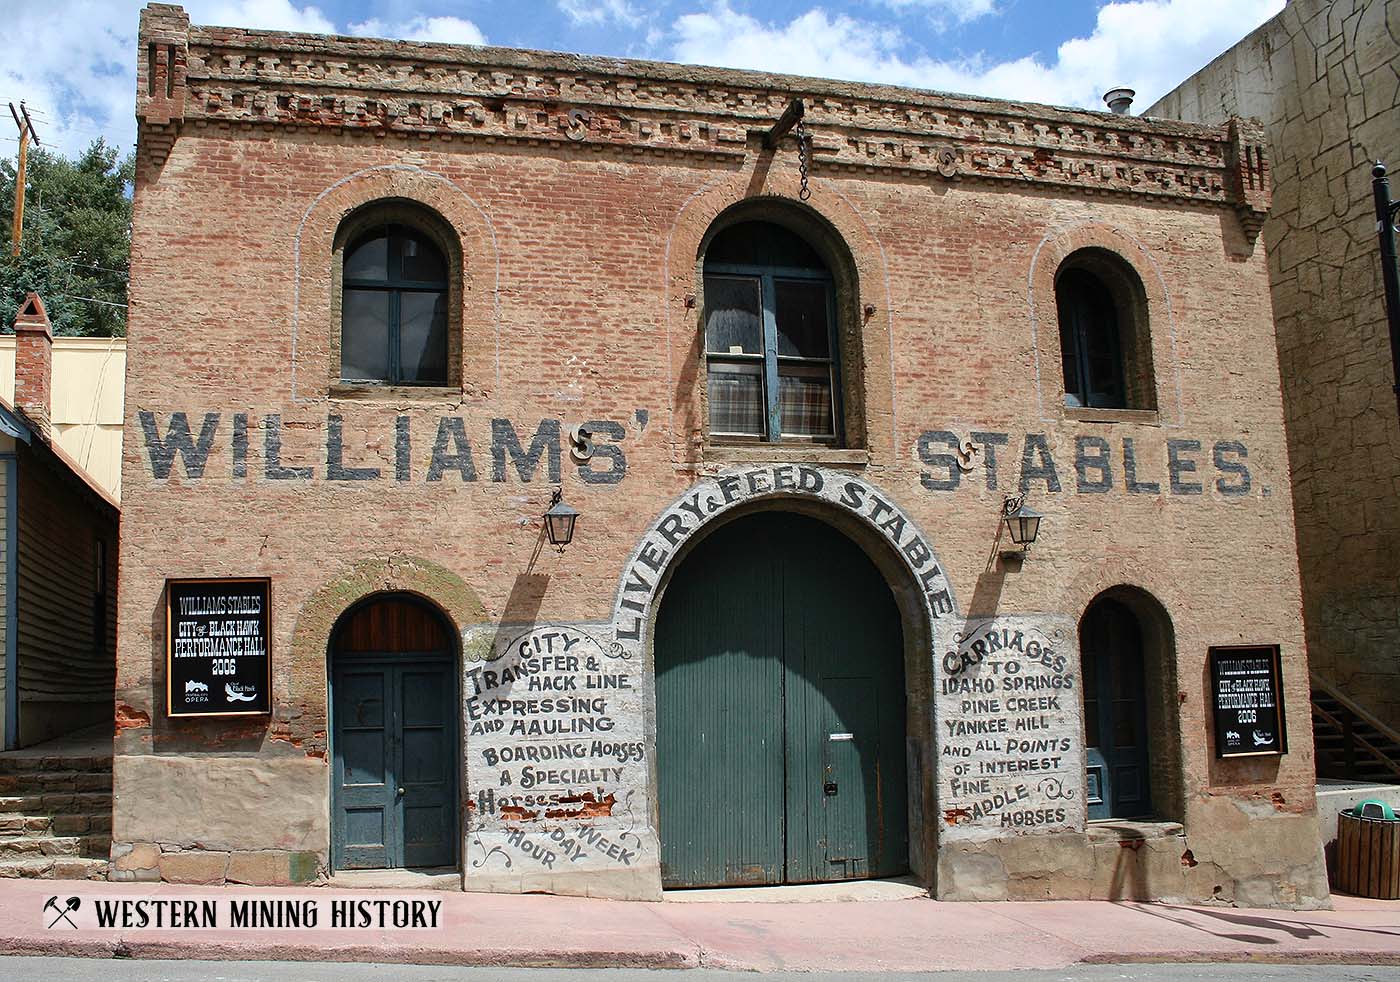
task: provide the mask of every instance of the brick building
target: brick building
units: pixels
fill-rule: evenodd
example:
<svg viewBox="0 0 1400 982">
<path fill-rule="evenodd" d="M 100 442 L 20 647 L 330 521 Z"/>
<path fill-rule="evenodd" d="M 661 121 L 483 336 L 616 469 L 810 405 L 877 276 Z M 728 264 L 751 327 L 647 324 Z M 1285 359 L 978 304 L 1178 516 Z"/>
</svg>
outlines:
<svg viewBox="0 0 1400 982">
<path fill-rule="evenodd" d="M 142 16 L 128 376 L 113 855 L 116 878 L 271 883 L 374 867 L 447 868 L 469 889 L 650 897 L 666 886 L 827 880 L 914 872 L 941 898 L 1166 896 L 1303 907 L 1327 902 L 1316 835 L 1296 548 L 1264 250 L 1256 235 L 1268 205 L 1266 162 L 1256 124 L 1192 125 L 810 79 L 507 50 L 192 27 L 179 7 L 149 5 Z M 1234 645 L 1280 654 L 1282 710 L 1215 744 L 1210 649 L 1230 676 Z M 545 542 L 542 521 L 556 487 L 580 517 L 563 552 Z M 1007 494 L 1046 516 L 1029 552 L 1009 542 Z M 769 148 L 764 138 L 799 96 L 806 116 Z"/>
<path fill-rule="evenodd" d="M 1400 523 L 1400 435 L 1382 289 L 1371 172 L 1376 159 L 1400 167 L 1400 100 L 1393 69 L 1400 60 L 1400 2 L 1292 0 L 1285 9 L 1147 110 L 1146 114 L 1215 125 L 1235 113 L 1263 120 L 1274 164 L 1274 205 L 1262 233 L 1268 254 L 1292 469 L 1309 659 L 1319 698 L 1319 774 L 1400 781 Z M 1354 731 L 1381 753 L 1348 744 Z"/>
</svg>

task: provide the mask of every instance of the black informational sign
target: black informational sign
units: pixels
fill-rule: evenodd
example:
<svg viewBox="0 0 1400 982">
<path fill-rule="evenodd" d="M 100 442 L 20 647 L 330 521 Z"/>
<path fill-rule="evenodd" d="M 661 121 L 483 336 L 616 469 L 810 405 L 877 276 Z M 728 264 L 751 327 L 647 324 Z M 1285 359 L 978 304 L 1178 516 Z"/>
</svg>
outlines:
<svg viewBox="0 0 1400 982">
<path fill-rule="evenodd" d="M 1216 757 L 1221 758 L 1262 755 L 1279 755 L 1287 752 L 1287 743 L 1281 672 L 1280 650 L 1278 646 L 1210 647 L 1211 695 L 1214 720 Z"/>
<path fill-rule="evenodd" d="M 172 717 L 258 715 L 271 713 L 270 682 L 270 580 L 263 578 L 167 580 L 167 713 Z"/>
</svg>

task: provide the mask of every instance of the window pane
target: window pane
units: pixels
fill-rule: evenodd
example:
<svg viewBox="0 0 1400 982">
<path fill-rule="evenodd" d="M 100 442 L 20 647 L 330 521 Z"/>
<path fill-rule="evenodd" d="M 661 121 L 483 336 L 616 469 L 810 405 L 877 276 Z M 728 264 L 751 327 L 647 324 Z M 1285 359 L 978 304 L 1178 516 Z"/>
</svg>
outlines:
<svg viewBox="0 0 1400 982">
<path fill-rule="evenodd" d="M 777 341 L 779 355 L 827 359 L 830 355 L 828 324 L 828 286 L 825 282 L 775 280 Z"/>
<path fill-rule="evenodd" d="M 760 305 L 760 282 L 757 278 L 717 276 L 706 276 L 705 282 L 706 328 L 707 352 L 722 354 L 762 354 L 762 335 Z"/>
<path fill-rule="evenodd" d="M 445 283 L 447 278 L 445 262 L 441 253 L 428 239 L 411 232 L 407 232 L 400 241 L 402 261 L 402 279 L 410 281 L 437 283 Z"/>
<path fill-rule="evenodd" d="M 371 238 L 361 240 L 348 251 L 345 260 L 344 273 L 345 279 L 353 279 L 383 281 L 387 279 L 388 268 L 388 240 L 386 235 L 381 233 Z"/>
<path fill-rule="evenodd" d="M 779 365 L 779 408 L 781 428 L 784 435 L 833 437 L 833 404 L 829 369 L 824 366 L 819 368 Z"/>
<path fill-rule="evenodd" d="M 766 430 L 761 366 L 757 364 L 712 363 L 709 367 L 708 388 L 710 415 L 711 433 L 738 434 L 762 437 Z"/>
<path fill-rule="evenodd" d="M 447 338 L 446 295 L 439 292 L 406 292 L 400 293 L 400 374 L 403 381 L 408 382 L 445 384 L 447 380 Z"/>
<path fill-rule="evenodd" d="M 347 289 L 343 293 L 342 301 L 341 378 L 346 381 L 387 381 L 389 377 L 388 327 L 389 319 L 389 292 Z"/>
<path fill-rule="evenodd" d="M 733 265 L 787 267 L 826 270 L 826 264 L 809 244 L 799 236 L 785 227 L 767 222 L 749 221 L 730 226 L 716 235 L 706 252 L 706 262 Z"/>
<path fill-rule="evenodd" d="M 1123 407 L 1122 364 L 1119 350 L 1117 326 L 1111 308 L 1107 310 L 1095 310 L 1093 318 L 1087 322 L 1084 334 L 1084 343 L 1087 356 L 1088 376 L 1086 386 L 1089 405 L 1097 407 Z"/>
</svg>

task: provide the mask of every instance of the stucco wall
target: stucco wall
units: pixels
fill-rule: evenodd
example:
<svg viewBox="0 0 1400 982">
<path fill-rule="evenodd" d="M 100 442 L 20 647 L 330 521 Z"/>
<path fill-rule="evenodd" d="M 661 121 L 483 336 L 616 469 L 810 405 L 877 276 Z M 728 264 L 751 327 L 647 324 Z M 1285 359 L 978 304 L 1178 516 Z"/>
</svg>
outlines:
<svg viewBox="0 0 1400 982">
<path fill-rule="evenodd" d="M 81 338 L 61 337 L 53 339 L 50 412 L 55 441 L 97 484 L 119 501 L 126 338 Z M 15 337 L 0 335 L 0 396 L 13 406 L 14 388 Z"/>
<path fill-rule="evenodd" d="M 1294 0 L 1278 15 L 1143 113 L 1208 124 L 1238 113 L 1263 120 L 1273 155 L 1274 206 L 1264 228 L 1283 382 L 1311 666 L 1391 725 L 1400 725 L 1400 579 L 1400 444 L 1371 185 L 1371 164 L 1378 159 L 1400 169 L 1400 97 L 1395 66 L 1400 65 L 1400 3 L 1395 0 Z"/>
</svg>

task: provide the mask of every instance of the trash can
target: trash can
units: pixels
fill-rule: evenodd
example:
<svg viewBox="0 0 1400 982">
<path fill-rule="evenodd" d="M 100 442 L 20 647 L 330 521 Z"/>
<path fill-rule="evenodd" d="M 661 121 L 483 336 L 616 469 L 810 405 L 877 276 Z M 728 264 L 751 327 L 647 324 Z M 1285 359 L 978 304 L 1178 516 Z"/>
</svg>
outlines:
<svg viewBox="0 0 1400 982">
<path fill-rule="evenodd" d="M 1339 813 L 1336 853 L 1336 887 L 1357 896 L 1380 899 L 1400 899 L 1400 822 L 1389 807 L 1380 802 L 1367 801 Z"/>
</svg>

